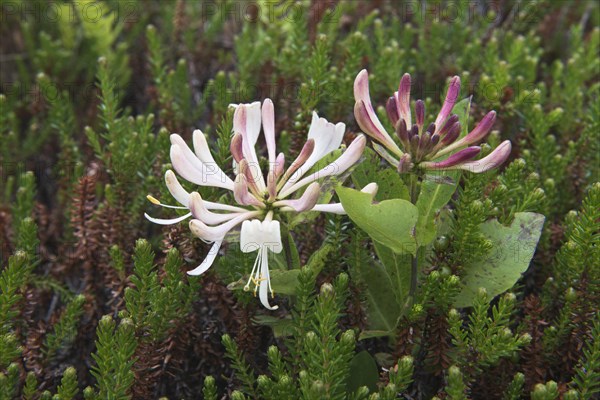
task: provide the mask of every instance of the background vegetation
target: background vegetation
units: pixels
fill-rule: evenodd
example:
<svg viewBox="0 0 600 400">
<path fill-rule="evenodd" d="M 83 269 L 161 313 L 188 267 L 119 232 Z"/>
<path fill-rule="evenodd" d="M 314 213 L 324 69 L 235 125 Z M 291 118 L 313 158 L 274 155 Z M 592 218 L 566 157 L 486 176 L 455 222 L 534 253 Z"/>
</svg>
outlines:
<svg viewBox="0 0 600 400">
<path fill-rule="evenodd" d="M 316 1 L 35 1 L 1 0 L 0 36 L 0 178 L 0 399 L 44 399 L 261 398 L 270 399 L 318 398 L 591 399 L 600 391 L 600 253 L 600 159 L 600 9 L 594 1 Z M 449 206 L 442 210 L 448 221 L 427 255 L 416 305 L 398 321 L 389 337 L 366 334 L 378 322 L 374 306 L 386 283 L 374 271 L 382 267 L 367 235 L 355 228 L 347 217 L 319 217 L 294 234 L 302 265 L 292 297 L 277 296 L 279 311 L 267 312 L 235 283 L 251 270 L 250 262 L 231 245 L 212 271 L 198 279 L 184 275 L 203 258 L 208 246 L 191 236 L 185 223 L 163 229 L 144 220 L 144 211 L 158 211 L 144 199 L 147 192 L 168 200 L 161 175 L 169 168 L 168 135 L 176 131 L 189 140 L 195 127 L 205 131 L 219 165 L 231 165 L 228 155 L 231 121 L 227 105 L 271 97 L 276 105 L 278 146 L 295 155 L 303 144 L 313 108 L 330 121 L 345 121 L 347 144 L 359 131 L 353 116 L 352 82 L 362 68 L 370 69 L 373 104 L 384 104 L 405 71 L 413 74 L 413 96 L 426 99 L 428 111 L 439 107 L 448 78 L 458 74 L 463 81 L 462 97 L 474 95 L 469 118 L 477 122 L 490 108 L 499 112 L 491 144 L 510 138 L 514 154 L 504 170 L 476 176 L 464 174 Z M 480 224 L 495 218 L 508 225 L 519 212 L 535 211 L 546 216 L 541 239 L 529 269 L 509 292 L 494 299 L 482 290 L 468 307 L 454 308 L 464 267 L 490 250 Z"/>
</svg>

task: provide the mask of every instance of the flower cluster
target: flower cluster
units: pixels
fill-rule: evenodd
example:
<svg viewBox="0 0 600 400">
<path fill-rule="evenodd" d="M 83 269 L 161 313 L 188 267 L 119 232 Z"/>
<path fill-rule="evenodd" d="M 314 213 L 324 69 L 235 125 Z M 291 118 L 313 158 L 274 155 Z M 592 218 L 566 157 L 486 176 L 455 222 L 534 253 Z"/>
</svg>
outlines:
<svg viewBox="0 0 600 400">
<path fill-rule="evenodd" d="M 242 224 L 240 232 L 241 252 L 259 251 L 245 289 L 249 290 L 252 283 L 262 304 L 269 309 L 278 308 L 269 304 L 268 297 L 269 291 L 273 297 L 268 266 L 268 252 L 278 253 L 282 251 L 280 223 L 277 219 L 279 212 L 294 212 L 319 211 L 343 214 L 342 204 L 317 204 L 322 192 L 320 179 L 341 174 L 360 159 L 366 143 L 366 137 L 359 135 L 335 161 L 312 173 L 307 173 L 324 157 L 340 148 L 345 130 L 345 123 L 332 124 L 314 113 L 307 140 L 297 158 L 285 169 L 285 157 L 283 153 L 276 154 L 274 108 L 271 99 L 266 99 L 261 106 L 260 102 L 235 106 L 232 138 L 230 148 L 235 164 L 235 179 L 229 178 L 216 163 L 212 156 L 203 133 L 198 130 L 193 132 L 193 152 L 178 134 L 171 135 L 170 157 L 174 169 L 184 179 L 200 186 L 212 186 L 230 191 L 237 206 L 206 201 L 198 192 L 187 193 L 171 170 L 166 172 L 165 179 L 169 191 L 182 206 L 164 205 L 152 196 L 148 197 L 151 202 L 168 208 L 189 209 L 188 213 L 180 217 L 168 220 L 153 218 L 146 214 L 146 219 L 159 224 L 174 224 L 193 216 L 189 224 L 192 233 L 206 242 L 213 243 L 212 248 L 203 262 L 188 274 L 199 275 L 205 272 L 213 263 L 228 232 Z M 266 144 L 269 165 L 267 175 L 263 174 L 255 148 L 261 129 L 261 124 Z M 377 185 L 368 185 L 364 190 L 374 193 Z M 292 196 L 301 192 L 299 197 Z"/>
<path fill-rule="evenodd" d="M 276 152 L 274 107 L 270 98 L 262 102 L 234 106 L 233 127 L 230 149 L 234 164 L 234 180 L 227 176 L 214 160 L 203 133 L 199 130 L 193 131 L 193 151 L 178 134 L 171 135 L 170 157 L 174 169 L 184 179 L 197 185 L 221 188 L 229 191 L 236 205 L 207 201 L 197 192 L 186 191 L 172 170 L 166 171 L 165 179 L 168 190 L 181 206 L 165 205 L 150 195 L 148 199 L 154 204 L 169 208 L 189 210 L 185 215 L 171 219 L 157 219 L 145 214 L 146 218 L 158 224 L 175 224 L 192 217 L 189 225 L 193 234 L 213 246 L 200 266 L 187 273 L 191 275 L 201 275 L 212 265 L 228 233 L 240 225 L 240 250 L 245 253 L 257 251 L 257 257 L 244 290 L 254 290 L 265 307 L 272 310 L 278 308 L 269 304 L 269 292 L 273 297 L 268 262 L 270 253 L 279 253 L 283 250 L 280 225 L 280 213 L 316 211 L 345 214 L 341 203 L 318 204 L 325 189 L 319 179 L 342 174 L 360 159 L 366 143 L 366 137 L 360 134 L 337 159 L 322 168 L 315 167 L 320 160 L 340 148 L 345 131 L 345 123 L 332 124 L 314 113 L 307 140 L 296 159 L 285 168 L 285 154 Z M 398 91 L 388 100 L 386 110 L 403 150 L 386 131 L 376 115 L 370 100 L 368 74 L 363 69 L 354 82 L 355 116 L 360 128 L 374 140 L 373 146 L 378 153 L 402 173 L 456 169 L 484 172 L 503 163 L 510 154 L 511 141 L 503 142 L 485 158 L 474 160 L 481 150 L 476 144 L 484 139 L 491 129 L 496 115 L 494 111 L 489 112 L 470 133 L 460 139 L 461 126 L 458 116 L 451 113 L 460 89 L 460 80 L 455 76 L 451 81 L 444 105 L 433 123 L 425 127 L 425 110 L 423 101 L 417 100 L 415 104 L 415 124 L 412 123 L 410 104 L 410 75 L 406 74 L 402 77 Z M 264 136 L 267 152 L 268 170 L 263 174 L 256 146 L 261 130 Z M 372 182 L 362 190 L 374 195 L 378 186 Z"/>
<path fill-rule="evenodd" d="M 354 86 L 355 107 L 354 114 L 360 128 L 376 142 L 373 146 L 376 151 L 402 173 L 417 170 L 443 170 L 460 169 L 478 173 L 484 172 L 501 165 L 509 156 L 511 149 L 510 141 L 505 141 L 487 156 L 478 160 L 474 160 L 482 149 L 478 146 L 473 146 L 485 138 L 492 128 L 496 115 L 495 111 L 490 111 L 469 134 L 459 139 L 462 128 L 457 114 L 451 114 L 460 90 L 460 80 L 457 75 L 451 80 L 443 106 L 433 123 L 425 126 L 425 109 L 423 100 L 416 100 L 414 109 L 415 123 L 412 123 L 410 100 L 411 79 L 409 74 L 405 74 L 401 79 L 398 90 L 387 100 L 386 109 L 388 117 L 403 148 L 402 150 L 387 132 L 377 117 L 370 100 L 368 74 L 366 70 L 362 70 L 355 79 Z"/>
</svg>

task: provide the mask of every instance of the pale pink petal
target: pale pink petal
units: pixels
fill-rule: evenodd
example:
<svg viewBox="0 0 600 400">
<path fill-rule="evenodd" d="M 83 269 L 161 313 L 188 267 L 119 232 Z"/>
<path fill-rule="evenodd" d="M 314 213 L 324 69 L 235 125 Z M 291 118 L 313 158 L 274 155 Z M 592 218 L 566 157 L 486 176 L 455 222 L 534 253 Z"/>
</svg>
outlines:
<svg viewBox="0 0 600 400">
<path fill-rule="evenodd" d="M 361 130 L 367 134 L 373 139 L 381 143 L 394 152 L 401 156 L 402 152 L 389 135 L 383 128 L 379 129 L 368 111 L 368 107 L 361 99 L 355 103 L 354 112 L 355 118 Z"/>
<path fill-rule="evenodd" d="M 343 154 L 339 158 L 322 169 L 302 179 L 296 183 L 284 189 L 280 192 L 279 198 L 283 199 L 300 188 L 315 181 L 315 180 L 329 176 L 339 175 L 355 164 L 360 159 L 366 144 L 366 139 L 364 135 L 360 135 L 351 143 Z"/>
<path fill-rule="evenodd" d="M 207 242 L 213 242 L 222 240 L 228 232 L 243 221 L 260 215 L 260 211 L 250 211 L 237 216 L 231 220 L 219 225 L 213 226 L 209 226 L 200 220 L 196 219 L 191 220 L 189 224 L 190 229 L 194 235 Z"/>
<path fill-rule="evenodd" d="M 398 91 L 394 93 L 396 98 L 397 110 L 399 117 L 405 121 L 409 130 L 412 125 L 411 118 L 410 101 L 411 79 L 410 74 L 406 73 L 402 76 L 400 83 Z"/>
<path fill-rule="evenodd" d="M 197 157 L 204 163 L 212 164 L 217 165 L 210 151 L 208 144 L 204 135 L 202 131 L 197 129 L 193 131 L 193 143 L 194 151 Z"/>
<path fill-rule="evenodd" d="M 308 139 L 305 143 L 297 158 L 293 161 L 285 172 L 278 186 L 285 188 L 285 187 L 290 186 L 292 181 L 296 181 L 307 171 L 302 171 L 298 174 L 294 174 L 306 161 L 310 157 L 314 150 L 315 144 L 315 139 Z"/>
<path fill-rule="evenodd" d="M 259 164 L 255 149 L 255 145 L 257 141 L 261 126 L 261 107 L 260 102 L 256 102 L 249 104 L 241 104 L 237 106 L 234 113 L 233 130 L 242 134 L 243 140 L 242 147 L 244 156 L 257 172 L 256 186 L 262 191 L 266 188 L 265 184 Z"/>
<path fill-rule="evenodd" d="M 274 108 L 272 100 L 268 98 L 264 100 L 262 108 L 262 117 L 263 129 L 267 146 L 269 164 L 271 165 L 274 163 L 276 155 L 275 130 L 274 113 Z"/>
<path fill-rule="evenodd" d="M 198 192 L 192 192 L 190 196 L 190 200 L 189 207 L 192 215 L 196 218 L 209 225 L 214 225 L 223 223 L 232 219 L 239 215 L 239 213 L 225 213 L 221 214 L 212 212 L 207 208 L 205 203 Z"/>
<path fill-rule="evenodd" d="M 245 176 L 240 174 L 236 179 L 234 186 L 234 198 L 238 204 L 247 206 L 251 206 L 264 207 L 264 204 L 258 200 L 255 196 L 248 191 L 248 187 Z"/>
<path fill-rule="evenodd" d="M 459 169 L 466 170 L 475 173 L 481 173 L 500 166 L 507 160 L 511 152 L 511 142 L 507 140 L 503 142 L 487 156 L 479 160 L 467 162 L 456 167 Z"/>
<path fill-rule="evenodd" d="M 320 185 L 314 181 L 312 184 L 310 184 L 301 197 L 297 199 L 276 201 L 272 204 L 276 207 L 289 207 L 293 208 L 297 212 L 302 212 L 313 208 L 316 204 L 320 195 Z"/>
<path fill-rule="evenodd" d="M 172 196 L 181 204 L 187 206 L 189 203 L 189 194 L 181 185 L 177 179 L 176 175 L 171 170 L 167 170 L 165 174 L 165 182 L 168 189 Z"/>
<path fill-rule="evenodd" d="M 195 156 L 189 148 L 178 135 L 171 135 L 172 143 L 170 153 L 172 165 L 175 169 L 184 179 L 202 186 L 210 186 L 233 190 L 233 181 L 215 164 L 205 164 Z"/>
<path fill-rule="evenodd" d="M 241 161 L 240 160 L 244 158 L 243 149 L 243 136 L 239 133 L 235 133 L 231 140 L 230 145 L 230 151 L 235 162 L 239 163 Z"/>
<path fill-rule="evenodd" d="M 385 129 L 379 120 L 375 112 L 370 99 L 368 75 L 367 71 L 363 69 L 357 76 L 354 83 L 354 95 L 356 104 L 354 110 L 355 117 L 361 129 L 367 134 L 388 147 L 394 152 L 402 153 Z"/>
<path fill-rule="evenodd" d="M 342 215 L 345 215 L 346 213 L 341 203 L 332 203 L 330 204 L 317 204 L 310 210 L 312 211 L 325 212 Z M 377 192 L 378 188 L 377 184 L 373 182 L 366 185 L 360 192 L 371 194 L 373 198 Z"/>
</svg>

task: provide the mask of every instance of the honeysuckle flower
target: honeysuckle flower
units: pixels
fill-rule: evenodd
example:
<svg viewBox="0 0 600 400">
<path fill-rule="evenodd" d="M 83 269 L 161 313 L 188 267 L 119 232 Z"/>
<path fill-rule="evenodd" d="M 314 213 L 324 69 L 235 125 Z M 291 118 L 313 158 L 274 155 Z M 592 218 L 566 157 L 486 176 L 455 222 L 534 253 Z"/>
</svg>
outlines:
<svg viewBox="0 0 600 400">
<path fill-rule="evenodd" d="M 320 160 L 340 147 L 345 130 L 345 123 L 332 124 L 314 113 L 306 142 L 296 159 L 285 169 L 285 156 L 282 152 L 276 155 L 274 109 L 272 101 L 266 98 L 261 107 L 260 102 L 234 106 L 233 131 L 230 147 L 231 154 L 235 162 L 235 178 L 231 179 L 219 167 L 212 156 L 203 133 L 199 129 L 193 132 L 193 152 L 178 134 L 171 135 L 170 157 L 174 169 L 184 179 L 201 186 L 212 186 L 230 191 L 236 205 L 218 203 L 207 201 L 197 192 L 188 193 L 179 182 L 174 172 L 169 170 L 165 175 L 166 187 L 181 206 L 164 205 L 152 196 L 147 196 L 151 202 L 164 207 L 190 210 L 185 215 L 171 219 L 157 219 L 145 214 L 146 218 L 153 222 L 164 225 L 178 223 L 192 216 L 189 226 L 193 234 L 213 246 L 207 256 L 198 267 L 187 273 L 191 275 L 201 275 L 212 265 L 227 234 L 241 223 L 240 244 L 242 252 L 258 252 L 246 289 L 250 291 L 254 284 L 254 293 L 258 292 L 261 303 L 268 309 L 277 309 L 268 303 L 268 293 L 273 294 L 268 266 L 269 252 L 278 253 L 282 250 L 280 223 L 277 219 L 280 213 L 316 211 L 344 214 L 341 203 L 327 204 L 317 203 L 324 189 L 318 181 L 324 178 L 342 174 L 360 159 L 366 143 L 366 137 L 360 134 L 336 160 L 312 173 L 308 173 Z M 261 169 L 255 147 L 262 127 L 265 140 L 269 165 L 266 177 Z M 374 193 L 378 187 L 374 184 L 366 186 L 363 191 Z"/>
<path fill-rule="evenodd" d="M 357 76 L 354 83 L 355 106 L 354 111 L 355 117 L 361 129 L 374 140 L 373 147 L 379 154 L 402 173 L 414 170 L 443 170 L 460 169 L 478 173 L 484 172 L 497 167 L 506 161 L 511 152 L 511 142 L 507 140 L 503 142 L 487 156 L 478 160 L 474 160 L 482 149 L 475 145 L 485 139 L 493 126 L 496 116 L 495 111 L 490 111 L 469 134 L 460 139 L 461 125 L 457 114 L 451 114 L 460 90 L 460 80 L 457 75 L 452 78 L 441 110 L 433 123 L 425 126 L 425 106 L 422 100 L 415 101 L 415 123 L 412 122 L 410 103 L 411 78 L 409 74 L 404 74 L 400 81 L 399 88 L 387 101 L 386 110 L 388 117 L 395 129 L 396 135 L 402 147 L 398 146 L 380 122 L 370 101 L 368 74 L 366 70 L 362 70 Z"/>
</svg>

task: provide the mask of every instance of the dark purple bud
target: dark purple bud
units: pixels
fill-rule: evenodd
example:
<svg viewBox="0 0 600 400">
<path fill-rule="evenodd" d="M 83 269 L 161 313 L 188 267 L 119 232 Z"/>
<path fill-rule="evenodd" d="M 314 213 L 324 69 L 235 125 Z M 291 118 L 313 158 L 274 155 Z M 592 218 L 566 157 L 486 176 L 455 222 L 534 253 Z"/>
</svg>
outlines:
<svg viewBox="0 0 600 400">
<path fill-rule="evenodd" d="M 428 132 L 426 132 L 422 134 L 420 138 L 419 147 L 420 150 L 424 149 L 430 144 L 431 138 L 431 134 Z"/>
<path fill-rule="evenodd" d="M 439 135 L 444 136 L 448 131 L 455 123 L 459 121 L 459 118 L 457 114 L 452 114 L 445 122 L 440 130 Z"/>
<path fill-rule="evenodd" d="M 448 145 L 452 143 L 457 139 L 460 134 L 461 128 L 460 122 L 456 122 L 456 123 L 452 125 L 446 134 L 442 139 L 442 143 L 447 146 Z"/>
<path fill-rule="evenodd" d="M 434 134 L 431 138 L 431 146 L 433 147 L 438 144 L 439 140 L 440 140 L 440 136 L 438 134 Z"/>
<path fill-rule="evenodd" d="M 396 133 L 401 142 L 405 149 L 408 149 L 409 145 L 409 134 L 407 130 L 406 123 L 404 120 L 400 120 L 396 123 L 395 127 Z"/>
<path fill-rule="evenodd" d="M 418 135 L 419 131 L 419 129 L 417 125 L 413 125 L 411 128 L 411 130 L 409 132 L 409 140 L 411 140 L 413 136 Z"/>
<path fill-rule="evenodd" d="M 413 154 L 417 154 L 418 146 L 419 148 L 420 138 L 418 134 L 416 134 L 410 138 L 410 152 Z"/>
<path fill-rule="evenodd" d="M 435 133 L 436 127 L 435 123 L 431 123 L 426 130 L 428 132 L 432 135 L 433 135 L 434 131 Z"/>
<path fill-rule="evenodd" d="M 463 163 L 470 160 L 475 157 L 479 154 L 481 149 L 477 146 L 474 146 L 463 149 L 447 158 L 447 159 L 440 162 L 431 163 L 427 165 L 427 168 L 434 169 L 443 169 L 455 166 Z"/>
<path fill-rule="evenodd" d="M 495 121 L 496 117 L 496 111 L 490 111 L 465 138 L 465 144 L 470 145 L 479 142 L 485 138 L 491 129 Z"/>
<path fill-rule="evenodd" d="M 417 100 L 415 104 L 416 123 L 419 127 L 420 128 L 422 127 L 424 123 L 425 109 L 424 102 L 421 100 Z"/>
<path fill-rule="evenodd" d="M 393 126 L 396 126 L 397 122 L 398 122 L 399 118 L 397 103 L 394 95 L 388 99 L 388 100 L 386 104 L 386 110 L 388 117 L 392 123 Z"/>
<path fill-rule="evenodd" d="M 427 152 L 427 150 L 429 147 L 431 139 L 431 136 L 429 132 L 424 132 L 420 137 L 420 139 L 417 154 L 417 162 L 420 161 Z"/>
</svg>

